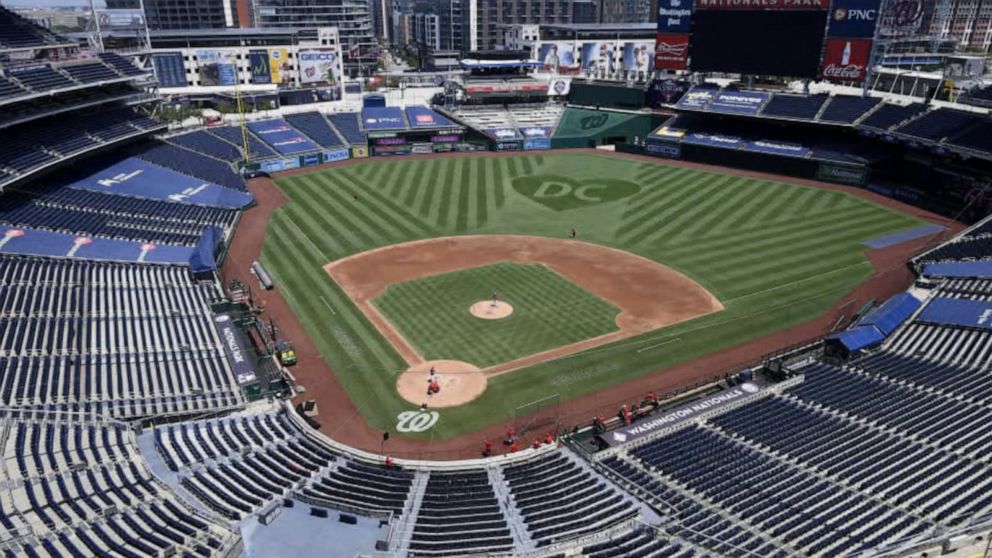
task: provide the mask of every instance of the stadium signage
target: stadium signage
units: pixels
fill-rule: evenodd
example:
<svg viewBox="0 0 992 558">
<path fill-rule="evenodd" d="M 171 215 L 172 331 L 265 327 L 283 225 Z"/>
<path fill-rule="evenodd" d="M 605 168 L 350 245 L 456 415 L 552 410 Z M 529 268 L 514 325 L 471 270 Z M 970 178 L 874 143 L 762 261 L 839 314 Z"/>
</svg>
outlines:
<svg viewBox="0 0 992 558">
<path fill-rule="evenodd" d="M 222 340 L 227 358 L 235 373 L 239 386 L 255 381 L 256 376 L 245 349 L 245 344 L 229 314 L 220 314 L 214 317 L 214 324 L 218 334 Z"/>
<path fill-rule="evenodd" d="M 866 75 L 872 48 L 872 39 L 828 38 L 823 59 L 822 75 L 825 80 L 846 82 L 860 82 L 864 80 Z"/>
<path fill-rule="evenodd" d="M 655 59 L 654 63 L 655 69 L 676 70 L 683 70 L 688 68 L 688 56 L 690 39 L 688 34 L 681 34 L 665 33 L 659 32 L 656 37 L 655 52 Z"/>
<path fill-rule="evenodd" d="M 690 31 L 694 0 L 661 0 L 658 2 L 657 25 L 657 29 L 658 33 L 687 33 Z"/>
<path fill-rule="evenodd" d="M 834 182 L 853 185 L 862 185 L 867 182 L 868 174 L 868 170 L 863 167 L 850 167 L 821 163 L 818 168 L 817 173 L 817 178 Z"/>
<path fill-rule="evenodd" d="M 679 100 L 678 106 L 682 108 L 699 109 L 705 109 L 707 105 L 711 102 L 715 94 L 715 91 L 710 89 L 692 89 Z"/>
<path fill-rule="evenodd" d="M 791 10 L 827 10 L 830 6 L 830 0 L 696 0 L 696 9 L 733 9 L 756 10 L 768 9 Z"/>
<path fill-rule="evenodd" d="M 873 37 L 880 10 L 879 9 L 880 0 L 835 0 L 829 23 L 828 35 L 832 37 L 846 37 L 869 38 Z"/>
<path fill-rule="evenodd" d="M 759 92 L 737 91 L 735 92 L 724 92 L 718 95 L 708 106 L 708 110 L 718 112 L 726 112 L 738 114 L 756 114 L 760 109 L 770 98 L 770 94 Z"/>
<path fill-rule="evenodd" d="M 97 184 L 108 188 L 125 182 L 140 175 L 144 172 L 143 169 L 138 169 L 128 173 L 119 173 L 109 178 L 97 180 Z"/>
<path fill-rule="evenodd" d="M 741 401 L 747 397 L 760 393 L 763 388 L 756 384 L 747 382 L 707 398 L 691 402 L 627 427 L 618 429 L 601 437 L 611 446 L 616 446 L 655 434 L 665 428 L 675 426 L 697 418 L 704 413 L 716 410 Z"/>
<path fill-rule="evenodd" d="M 675 143 L 657 143 L 653 142 L 646 145 L 646 151 L 651 154 L 665 157 L 678 159 L 681 155 L 681 149 L 679 144 Z"/>
</svg>

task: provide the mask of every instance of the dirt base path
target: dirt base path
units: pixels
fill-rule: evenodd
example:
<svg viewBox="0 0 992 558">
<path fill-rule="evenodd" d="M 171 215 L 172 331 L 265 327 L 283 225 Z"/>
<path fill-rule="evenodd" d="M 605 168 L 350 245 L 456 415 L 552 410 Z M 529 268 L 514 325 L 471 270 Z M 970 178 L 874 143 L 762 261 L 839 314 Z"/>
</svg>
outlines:
<svg viewBox="0 0 992 558">
<path fill-rule="evenodd" d="M 825 335 L 839 316 L 847 316 L 869 300 L 882 300 L 907 288 L 915 278 L 904 262 L 942 238 L 964 229 L 960 223 L 863 189 L 772 174 L 625 154 L 615 154 L 589 149 L 559 151 L 621 157 L 653 164 L 671 165 L 842 191 L 948 227 L 945 233 L 867 252 L 876 273 L 821 316 L 798 326 L 647 375 L 642 378 L 563 403 L 559 408 L 563 425 L 584 424 L 594 415 L 614 413 L 621 404 L 633 401 L 652 390 L 659 394 L 709 381 L 723 373 L 760 360 L 763 356 L 785 347 Z M 262 295 L 267 303 L 267 313 L 278 323 L 285 336 L 292 339 L 300 361 L 291 371 L 307 392 L 295 400 L 316 399 L 319 403 L 321 432 L 343 443 L 364 451 L 380 452 L 382 431 L 369 427 L 277 289 Z M 243 215 L 221 273 L 223 279 L 237 277 L 249 281 L 248 265 L 260 256 L 270 214 L 287 201 L 270 179 L 249 180 L 249 187 L 258 205 Z M 395 457 L 447 460 L 479 457 L 484 439 L 500 439 L 506 428 L 505 423 L 495 425 L 445 441 L 431 441 L 392 436 L 386 450 Z M 378 162 L 374 159 L 334 163 L 323 168 Z M 490 153 L 464 155 L 489 157 L 516 156 L 520 153 Z M 434 156 L 412 156 L 416 158 L 443 158 L 460 155 L 439 154 Z M 307 168 L 299 172 L 312 172 L 319 169 Z"/>
<path fill-rule="evenodd" d="M 362 252 L 327 264 L 325 269 L 409 364 L 414 365 L 425 360 L 395 327 L 374 306 L 372 301 L 385 292 L 389 285 L 426 277 L 503 262 L 545 265 L 576 284 L 622 310 L 616 319 L 618 331 L 498 364 L 484 369 L 487 375 L 496 375 L 565 356 L 722 310 L 723 306 L 716 297 L 693 280 L 669 267 L 626 251 L 581 241 L 517 235 L 470 235 L 413 241 Z"/>
</svg>

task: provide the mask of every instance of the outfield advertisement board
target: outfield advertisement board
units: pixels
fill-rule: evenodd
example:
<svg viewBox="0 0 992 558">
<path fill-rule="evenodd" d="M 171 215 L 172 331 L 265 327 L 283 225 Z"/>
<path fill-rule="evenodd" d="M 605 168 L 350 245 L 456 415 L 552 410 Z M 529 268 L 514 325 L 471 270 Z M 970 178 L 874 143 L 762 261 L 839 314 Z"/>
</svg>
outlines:
<svg viewBox="0 0 992 558">
<path fill-rule="evenodd" d="M 771 93 L 752 91 L 730 91 L 724 90 L 719 93 L 709 104 L 706 108 L 710 111 L 748 115 L 755 115 L 771 97 Z"/>
<path fill-rule="evenodd" d="M 225 86 L 234 85 L 237 79 L 234 53 L 206 49 L 202 49 L 195 52 L 197 63 L 197 73 L 200 86 Z"/>
<path fill-rule="evenodd" d="M 326 83 L 333 86 L 337 85 L 343 73 L 343 68 L 340 53 L 333 49 L 314 49 L 310 50 L 300 50 L 298 54 L 298 66 L 301 84 Z"/>
<path fill-rule="evenodd" d="M 657 27 L 657 33 L 667 33 L 686 34 L 690 32 L 691 28 L 692 15 L 694 4 L 694 0 L 658 0 Z"/>
<path fill-rule="evenodd" d="M 656 38 L 654 60 L 654 65 L 655 69 L 671 70 L 684 70 L 688 68 L 688 57 L 690 40 L 689 34 L 658 33 Z"/>
<path fill-rule="evenodd" d="M 805 157 L 810 154 L 810 149 L 802 145 L 789 143 L 766 140 L 756 140 L 744 142 L 743 149 L 749 151 L 776 155 L 783 156 L 801 158 Z"/>
<path fill-rule="evenodd" d="M 838 165 L 826 163 L 820 163 L 817 170 L 817 178 L 823 180 L 845 184 L 856 185 L 863 185 L 868 181 L 869 171 L 866 167 L 857 167 Z"/>
<path fill-rule="evenodd" d="M 269 64 L 270 60 L 268 51 L 261 49 L 254 49 L 249 52 L 249 65 L 252 84 L 269 84 L 271 81 L 271 74 Z"/>
<path fill-rule="evenodd" d="M 822 73 L 822 77 L 827 80 L 845 82 L 861 82 L 865 79 L 871 55 L 873 41 L 869 39 L 843 38 L 828 38 L 824 51 Z"/>
<path fill-rule="evenodd" d="M 702 110 L 706 108 L 718 92 L 718 90 L 710 88 L 702 88 L 696 87 L 691 89 L 679 100 L 677 104 L 679 108 Z"/>
<path fill-rule="evenodd" d="M 500 141 L 496 143 L 497 151 L 517 150 L 521 150 L 521 143 L 518 141 Z"/>
<path fill-rule="evenodd" d="M 349 152 L 348 148 L 338 149 L 339 150 L 326 151 L 322 153 L 322 162 L 327 163 L 350 159 L 349 158 Z"/>
<path fill-rule="evenodd" d="M 683 143 L 730 149 L 737 149 L 744 143 L 741 138 L 716 134 L 700 133 L 688 133 L 683 139 Z"/>
<path fill-rule="evenodd" d="M 880 9 L 880 0 L 834 0 L 829 22 L 828 35 L 834 37 L 870 38 L 874 36 Z"/>
<path fill-rule="evenodd" d="M 681 158 L 681 147 L 678 143 L 662 142 L 648 142 L 645 147 L 646 152 L 653 155 L 676 159 Z"/>
<path fill-rule="evenodd" d="M 696 0 L 695 6 L 697 10 L 815 10 L 829 10 L 831 0 Z"/>
<path fill-rule="evenodd" d="M 528 139 L 523 141 L 523 150 L 546 150 L 551 148 L 551 140 L 546 138 L 542 138 L 540 139 Z"/>
<path fill-rule="evenodd" d="M 662 413 L 650 416 L 633 424 L 602 435 L 601 438 L 611 446 L 616 446 L 652 435 L 666 428 L 675 426 L 698 418 L 701 414 L 716 410 L 739 402 L 750 396 L 760 393 L 763 388 L 757 384 L 746 382 L 739 385 L 717 393 L 706 398 L 691 402 Z"/>
</svg>

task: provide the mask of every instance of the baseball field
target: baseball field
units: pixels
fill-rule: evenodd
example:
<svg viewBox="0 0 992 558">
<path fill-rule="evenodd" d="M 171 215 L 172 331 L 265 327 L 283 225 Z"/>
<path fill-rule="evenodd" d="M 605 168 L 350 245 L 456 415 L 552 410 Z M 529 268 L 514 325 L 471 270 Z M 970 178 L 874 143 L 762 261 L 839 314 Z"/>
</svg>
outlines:
<svg viewBox="0 0 992 558">
<path fill-rule="evenodd" d="M 845 193 L 601 155 L 568 153 L 491 157 L 371 161 L 278 179 L 277 185 L 291 202 L 277 210 L 269 224 L 262 259 L 320 352 L 372 427 L 396 431 L 397 417 L 436 396 L 401 394 L 397 382 L 410 373 L 427 388 L 426 366 L 434 362 L 457 362 L 477 383 L 460 399 L 436 406 L 439 417 L 431 430 L 404 435 L 445 439 L 512 418 L 515 408 L 552 397 L 565 401 L 814 319 L 872 273 L 863 241 L 920 225 L 920 220 Z M 445 382 L 438 397 L 458 395 L 462 377 L 438 368 Z"/>
</svg>

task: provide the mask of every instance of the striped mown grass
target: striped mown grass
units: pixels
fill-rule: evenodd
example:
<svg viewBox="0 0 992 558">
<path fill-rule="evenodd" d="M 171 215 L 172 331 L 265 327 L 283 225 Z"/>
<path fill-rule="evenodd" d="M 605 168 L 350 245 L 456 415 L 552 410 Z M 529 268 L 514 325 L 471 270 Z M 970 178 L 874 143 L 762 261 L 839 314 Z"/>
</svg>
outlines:
<svg viewBox="0 0 992 558">
<path fill-rule="evenodd" d="M 507 419 L 515 406 L 558 392 L 566 400 L 814 319 L 872 273 L 862 241 L 920 225 L 917 219 L 844 193 L 670 166 L 660 162 L 638 162 L 604 155 L 543 153 L 502 158 L 464 158 L 373 161 L 278 180 L 279 185 L 292 202 L 277 211 L 270 224 L 262 258 L 320 350 L 373 427 L 394 428 L 396 415 L 409 407 L 394 391 L 394 373 L 406 364 L 321 267 L 330 261 L 366 250 L 405 241 L 463 234 L 517 234 L 562 237 L 574 226 L 583 240 L 626 250 L 678 269 L 711 291 L 726 306 L 724 311 L 572 356 L 492 378 L 484 395 L 468 406 L 445 409 L 434 432 L 423 436 L 449 437 Z M 564 178 L 572 192 L 554 199 L 536 199 L 536 192 L 555 197 L 568 187 L 540 188 L 530 183 L 536 175 Z M 607 181 L 624 181 L 624 197 L 600 203 L 590 200 Z"/>
<path fill-rule="evenodd" d="M 546 266 L 535 264 L 498 263 L 409 281 L 392 285 L 373 303 L 426 360 L 451 359 L 467 362 L 482 368 L 619 330 L 614 320 L 621 310 L 571 282 Z M 470 315 L 469 308 L 473 303 L 488 300 L 495 291 L 503 303 L 513 305 L 513 314 L 500 320 L 484 320 Z"/>
</svg>

